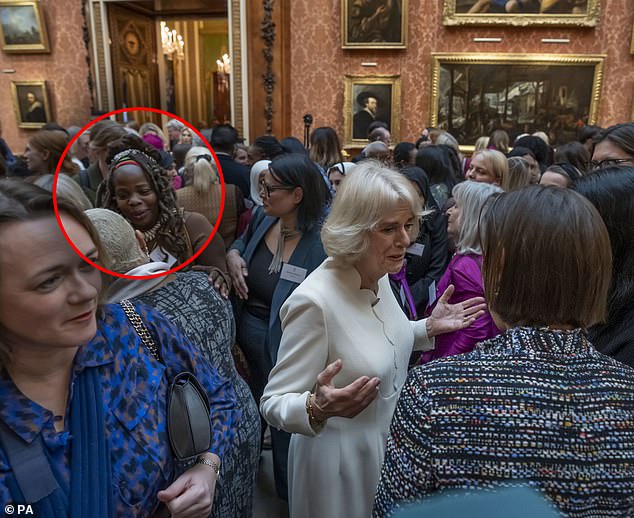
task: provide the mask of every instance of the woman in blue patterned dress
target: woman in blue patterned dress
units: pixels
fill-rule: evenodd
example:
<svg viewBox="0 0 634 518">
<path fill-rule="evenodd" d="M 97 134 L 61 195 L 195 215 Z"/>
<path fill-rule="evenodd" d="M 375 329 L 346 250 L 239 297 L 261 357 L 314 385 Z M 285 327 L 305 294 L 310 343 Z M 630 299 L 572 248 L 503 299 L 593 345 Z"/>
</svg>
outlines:
<svg viewBox="0 0 634 518">
<path fill-rule="evenodd" d="M 160 348 L 162 363 L 155 360 L 147 351 L 119 305 L 99 307 L 100 273 L 75 253 L 67 243 L 55 219 L 51 194 L 34 186 L 12 181 L 0 182 L 0 414 L 0 499 L 3 503 L 32 503 L 35 516 L 80 518 L 151 517 L 162 505 L 174 517 L 208 517 L 220 462 L 233 433 L 234 424 L 239 416 L 232 387 L 198 354 L 192 344 L 160 314 L 140 305 L 136 309 Z M 192 468 L 173 481 L 175 465 L 166 431 L 166 404 L 168 380 L 184 370 L 194 373 L 209 395 L 213 443 Z M 61 220 L 67 235 L 86 258 L 99 261 L 100 242 L 85 215 L 74 206 L 58 198 Z"/>
<path fill-rule="evenodd" d="M 528 486 L 544 493 L 564 516 L 575 518 L 633 516 L 634 499 L 634 370 L 598 352 L 586 337 L 584 329 L 605 319 L 612 265 L 608 233 L 599 214 L 587 199 L 569 189 L 534 186 L 495 197 L 482 217 L 480 232 L 484 259 L 482 267 L 486 298 L 498 327 L 507 331 L 499 336 L 477 344 L 472 352 L 435 361 L 412 370 L 402 391 L 391 425 L 386 454 L 372 516 L 388 516 L 404 505 L 438 492 Z"/>
</svg>

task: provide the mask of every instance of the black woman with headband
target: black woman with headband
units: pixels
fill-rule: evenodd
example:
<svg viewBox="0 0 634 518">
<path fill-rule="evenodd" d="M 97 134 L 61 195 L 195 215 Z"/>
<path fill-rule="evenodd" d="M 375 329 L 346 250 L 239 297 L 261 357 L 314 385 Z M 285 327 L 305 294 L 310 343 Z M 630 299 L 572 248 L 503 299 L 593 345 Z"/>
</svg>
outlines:
<svg viewBox="0 0 634 518">
<path fill-rule="evenodd" d="M 118 153 L 112 158 L 105 196 L 105 207 L 121 214 L 130 222 L 134 229 L 142 232 L 151 260 L 165 263 L 171 268 L 186 261 L 203 246 L 213 229 L 210 223 L 200 214 L 187 212 L 177 208 L 175 193 L 169 185 L 169 177 L 163 171 L 156 160 L 139 149 L 128 149 Z M 227 295 L 230 288 L 230 282 L 226 274 L 225 248 L 221 237 L 216 235 L 195 261 L 196 268 L 210 271 L 210 279 L 223 295 Z"/>
<path fill-rule="evenodd" d="M 192 148 L 187 152 L 184 163 L 185 170 L 186 186 L 178 190 L 176 194 L 178 206 L 187 211 L 196 212 L 202 215 L 213 225 L 217 221 L 220 211 L 222 191 L 216 164 L 208 148 L 198 146 Z M 229 247 L 237 237 L 236 233 L 240 215 L 245 209 L 243 201 L 243 195 L 236 185 L 225 184 L 225 204 L 218 233 L 224 238 L 225 246 Z"/>
</svg>

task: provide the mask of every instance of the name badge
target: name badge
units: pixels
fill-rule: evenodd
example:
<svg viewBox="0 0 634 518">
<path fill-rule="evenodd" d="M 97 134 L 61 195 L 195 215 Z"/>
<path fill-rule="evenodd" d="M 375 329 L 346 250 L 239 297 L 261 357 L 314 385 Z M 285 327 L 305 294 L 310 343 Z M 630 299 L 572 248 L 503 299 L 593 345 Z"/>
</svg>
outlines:
<svg viewBox="0 0 634 518">
<path fill-rule="evenodd" d="M 437 298 L 436 291 L 436 283 L 437 282 L 433 281 L 432 282 L 429 286 L 428 291 L 428 304 L 431 305 L 435 302 Z"/>
<path fill-rule="evenodd" d="M 407 253 L 417 256 L 421 257 L 425 249 L 425 245 L 420 243 L 415 243 L 406 249 Z"/>
<path fill-rule="evenodd" d="M 281 279 L 285 280 L 299 284 L 305 279 L 307 274 L 307 270 L 303 268 L 284 263 L 280 275 Z"/>
</svg>

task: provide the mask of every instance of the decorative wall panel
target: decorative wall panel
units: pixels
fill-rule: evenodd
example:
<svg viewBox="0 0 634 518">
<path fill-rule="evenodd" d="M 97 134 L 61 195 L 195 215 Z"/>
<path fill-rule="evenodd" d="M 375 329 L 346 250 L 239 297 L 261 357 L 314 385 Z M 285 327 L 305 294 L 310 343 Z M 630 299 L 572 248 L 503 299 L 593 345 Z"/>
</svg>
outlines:
<svg viewBox="0 0 634 518">
<path fill-rule="evenodd" d="M 12 104 L 11 91 L 11 81 L 25 81 L 46 80 L 51 102 L 52 119 L 64 126 L 83 125 L 90 117 L 90 93 L 87 86 L 88 67 L 86 61 L 87 51 L 82 38 L 83 19 L 81 1 L 77 0 L 42 0 L 41 5 L 47 24 L 51 47 L 51 54 L 14 55 L 0 52 L 0 70 L 8 70 L 15 69 L 15 73 L 0 73 L 0 116 L 2 124 L 2 135 L 14 152 L 22 153 L 28 138 L 33 134 L 32 130 L 18 129 Z"/>
<path fill-rule="evenodd" d="M 314 117 L 313 127 L 331 125 L 343 136 L 344 75 L 400 75 L 402 79 L 401 140 L 416 140 L 422 128 L 429 124 L 432 65 L 431 52 L 446 52 L 600 54 L 606 54 L 603 89 L 599 106 L 598 124 L 605 126 L 630 119 L 633 101 L 634 69 L 634 56 L 629 53 L 634 15 L 630 0 L 610 0 L 602 4 L 600 24 L 596 29 L 574 28 L 522 28 L 446 27 L 442 25 L 442 1 L 410 0 L 409 5 L 408 49 L 399 51 L 344 50 L 340 48 L 340 0 L 322 0 L 317 7 L 313 0 L 294 0 L 291 5 L 291 90 L 288 96 L 291 100 L 291 122 L 292 134 L 299 137 L 303 134 L 303 115 L 310 112 Z M 500 43 L 474 43 L 473 37 L 503 38 Z M 542 38 L 571 40 L 569 44 L 550 44 L 541 42 Z M 364 62 L 377 63 L 374 67 L 361 66 Z"/>
</svg>

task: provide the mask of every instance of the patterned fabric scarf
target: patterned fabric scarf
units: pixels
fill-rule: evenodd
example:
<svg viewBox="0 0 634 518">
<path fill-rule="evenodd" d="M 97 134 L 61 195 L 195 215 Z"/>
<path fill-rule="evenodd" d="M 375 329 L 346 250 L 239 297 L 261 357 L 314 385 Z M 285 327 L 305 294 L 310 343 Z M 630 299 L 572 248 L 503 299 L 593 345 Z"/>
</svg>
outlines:
<svg viewBox="0 0 634 518">
<path fill-rule="evenodd" d="M 99 373 L 97 368 L 87 368 L 76 378 L 70 414 L 71 455 L 70 478 L 70 485 L 66 483 L 65 478 L 51 465 L 52 471 L 58 486 L 49 496 L 35 503 L 36 515 L 45 518 L 115 518 L 115 510 L 111 477 L 112 473 L 109 444 L 106 434 L 106 426 Z M 14 477 L 9 477 L 7 485 L 14 502 L 24 502 L 24 497 Z"/>
<path fill-rule="evenodd" d="M 276 251 L 272 260 L 269 266 L 268 271 L 269 275 L 271 275 L 280 272 L 283 263 L 282 259 L 286 240 L 288 240 L 300 235 L 302 233 L 296 229 L 286 229 L 282 226 L 280 221 L 280 236 L 278 240 Z"/>
</svg>

